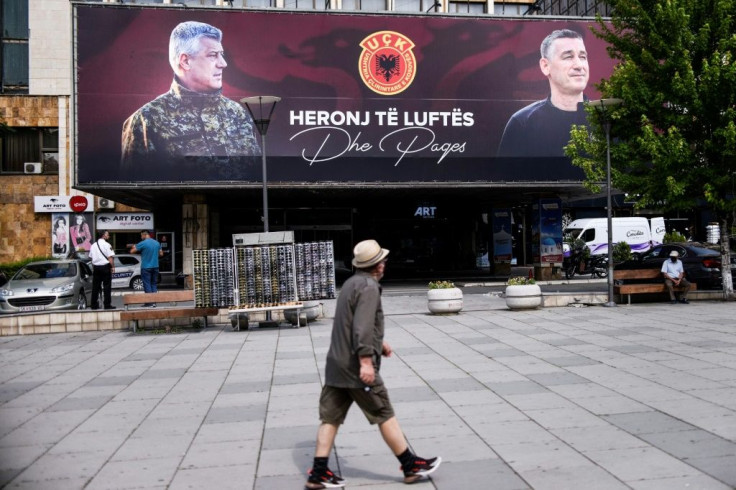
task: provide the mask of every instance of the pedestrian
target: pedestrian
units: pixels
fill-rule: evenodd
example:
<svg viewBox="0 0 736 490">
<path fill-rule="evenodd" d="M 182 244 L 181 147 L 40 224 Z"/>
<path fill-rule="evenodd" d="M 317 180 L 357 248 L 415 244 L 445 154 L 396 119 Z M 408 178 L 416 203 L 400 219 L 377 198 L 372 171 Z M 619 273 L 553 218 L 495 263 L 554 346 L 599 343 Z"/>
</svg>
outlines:
<svg viewBox="0 0 736 490">
<path fill-rule="evenodd" d="M 159 242 L 151 237 L 148 230 L 143 230 L 141 233 L 141 241 L 131 247 L 131 253 L 141 253 L 141 276 L 145 293 L 153 293 L 158 292 L 157 286 L 159 273 L 159 257 L 163 256 L 163 251 Z M 156 303 L 146 303 L 142 307 L 155 307 Z"/>
<path fill-rule="evenodd" d="M 114 262 L 114 252 L 107 240 L 109 239 L 109 231 L 102 230 L 97 233 L 97 240 L 90 248 L 90 256 L 93 268 L 93 282 L 91 307 L 94 311 L 99 309 L 100 288 L 102 287 L 104 308 L 106 310 L 116 309 L 111 303 L 111 287 L 112 275 L 115 271 Z"/>
<path fill-rule="evenodd" d="M 674 250 L 669 253 L 670 260 L 666 260 L 663 264 L 661 270 L 664 277 L 665 284 L 669 293 L 671 303 L 675 304 L 678 302 L 674 291 L 674 287 L 680 287 L 684 288 L 679 300 L 679 303 L 688 304 L 687 295 L 691 287 L 691 283 L 684 278 L 684 268 L 683 264 L 679 259 L 679 253 Z"/>
<path fill-rule="evenodd" d="M 384 440 L 400 462 L 404 477 L 404 483 L 413 483 L 436 470 L 442 461 L 439 457 L 427 459 L 416 456 L 409 448 L 389 400 L 388 393 L 379 372 L 381 356 L 390 357 L 392 353 L 390 345 L 384 341 L 384 319 L 381 301 L 381 287 L 379 283 L 384 274 L 389 250 L 381 248 L 375 240 L 366 240 L 358 243 L 353 249 L 354 257 L 352 264 L 358 270 L 344 283 L 337 300 L 332 331 L 330 347 L 326 357 L 325 384 L 322 389 L 319 405 L 320 426 L 318 432 L 313 466 L 309 473 L 306 488 L 312 490 L 344 487 L 347 481 L 328 469 L 328 461 L 339 426 L 343 423 L 353 401 L 357 404 L 371 424 L 377 424 Z"/>
</svg>

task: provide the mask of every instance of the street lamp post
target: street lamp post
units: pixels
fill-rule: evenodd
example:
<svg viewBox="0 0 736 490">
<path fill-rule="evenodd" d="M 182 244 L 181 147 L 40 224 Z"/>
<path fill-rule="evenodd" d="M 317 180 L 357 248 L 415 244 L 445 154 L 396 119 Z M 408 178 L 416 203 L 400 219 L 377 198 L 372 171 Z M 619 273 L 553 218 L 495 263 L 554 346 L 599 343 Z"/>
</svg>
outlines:
<svg viewBox="0 0 736 490">
<path fill-rule="evenodd" d="M 282 98 L 274 96 L 253 96 L 240 99 L 240 101 L 249 112 L 261 136 L 262 156 L 262 183 L 264 233 L 269 231 L 268 200 L 267 181 L 266 146 L 266 134 L 276 105 Z M 258 117 L 254 114 L 258 112 Z"/>
<path fill-rule="evenodd" d="M 612 188 L 610 150 L 610 132 L 611 122 L 608 112 L 608 108 L 617 106 L 623 103 L 623 99 L 611 98 L 591 101 L 588 103 L 597 110 L 603 119 L 603 124 L 606 136 L 606 159 L 607 173 L 606 177 L 607 199 L 607 232 L 608 248 L 607 252 L 608 266 L 607 282 L 608 286 L 608 301 L 605 306 L 611 307 L 615 307 L 613 288 L 613 246 L 612 207 L 611 186 Z"/>
</svg>

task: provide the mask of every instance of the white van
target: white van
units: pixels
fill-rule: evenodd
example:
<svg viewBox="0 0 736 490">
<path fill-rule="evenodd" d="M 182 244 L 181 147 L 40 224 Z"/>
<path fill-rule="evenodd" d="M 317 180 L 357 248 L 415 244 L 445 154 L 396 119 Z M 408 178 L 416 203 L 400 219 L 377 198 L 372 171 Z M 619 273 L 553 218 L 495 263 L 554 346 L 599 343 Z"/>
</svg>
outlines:
<svg viewBox="0 0 736 490">
<path fill-rule="evenodd" d="M 612 219 L 613 229 L 612 240 L 614 244 L 623 241 L 627 243 L 631 248 L 632 253 L 642 253 L 648 251 L 652 246 L 661 244 L 665 234 L 664 217 L 659 217 L 648 220 L 642 217 L 621 217 Z M 593 255 L 608 254 L 608 241 L 607 218 L 588 218 L 575 220 L 563 230 L 563 249 L 565 253 L 569 253 L 569 242 L 573 239 L 579 238 L 584 241 Z"/>
</svg>

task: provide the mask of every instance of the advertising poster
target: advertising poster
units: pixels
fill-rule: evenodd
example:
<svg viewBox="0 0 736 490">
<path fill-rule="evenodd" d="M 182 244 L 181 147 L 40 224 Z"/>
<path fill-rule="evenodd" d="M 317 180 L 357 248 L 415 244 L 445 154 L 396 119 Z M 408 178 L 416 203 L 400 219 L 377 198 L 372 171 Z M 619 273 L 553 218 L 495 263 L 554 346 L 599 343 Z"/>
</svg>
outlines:
<svg viewBox="0 0 736 490">
<path fill-rule="evenodd" d="M 52 257 L 57 258 L 66 258 L 70 250 L 69 221 L 69 213 L 52 213 L 51 218 L 52 228 L 51 232 L 52 244 Z"/>
<path fill-rule="evenodd" d="M 563 259 L 562 234 L 562 207 L 560 199 L 540 199 L 538 208 L 539 210 L 539 239 L 540 261 L 543 264 L 547 264 L 562 263 Z"/>
<path fill-rule="evenodd" d="M 94 240 L 94 229 L 93 225 L 94 221 L 94 217 L 93 213 L 75 213 L 69 215 L 70 219 L 70 239 L 71 247 L 77 251 L 89 251 Z"/>
<path fill-rule="evenodd" d="M 217 182 L 224 186 L 256 186 L 261 180 L 261 139 L 251 117 L 239 102 L 244 97 L 267 95 L 282 97 L 273 113 L 267 136 L 268 179 L 275 184 L 344 183 L 431 183 L 519 181 L 582 181 L 582 170 L 572 166 L 561 150 L 569 139 L 569 116 L 584 124 L 582 106 L 546 114 L 552 87 L 540 64 L 540 44 L 552 31 L 567 30 L 578 34 L 581 48 L 571 80 L 587 99 L 600 97 L 593 85 L 611 74 L 615 62 L 608 57 L 605 44 L 590 33 L 590 20 L 514 19 L 405 15 L 226 10 L 75 4 L 77 184 Z M 219 41 L 208 37 L 198 53 L 169 56 L 170 37 L 191 31 L 193 21 L 221 30 Z M 527 115 L 541 107 L 546 116 L 535 123 Z"/>
<path fill-rule="evenodd" d="M 512 224 L 511 219 L 511 213 L 509 209 L 499 209 L 493 211 L 493 241 L 494 263 L 498 264 L 503 263 L 510 263 L 512 259 L 512 234 L 510 233 Z"/>
</svg>

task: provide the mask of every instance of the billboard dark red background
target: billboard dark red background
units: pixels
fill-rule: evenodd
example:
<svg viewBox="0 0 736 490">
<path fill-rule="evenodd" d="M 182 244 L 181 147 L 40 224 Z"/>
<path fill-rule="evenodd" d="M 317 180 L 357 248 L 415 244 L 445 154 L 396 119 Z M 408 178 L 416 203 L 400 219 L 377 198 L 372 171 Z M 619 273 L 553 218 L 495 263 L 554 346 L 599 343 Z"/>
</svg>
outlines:
<svg viewBox="0 0 736 490">
<path fill-rule="evenodd" d="M 195 19 L 221 28 L 228 66 L 224 72 L 223 94 L 234 100 L 253 95 L 279 95 L 283 100 L 277 107 L 266 139 L 270 182 L 424 182 L 550 180 L 580 180 L 581 173 L 562 158 L 540 158 L 522 161 L 493 158 L 506 121 L 517 109 L 548 95 L 548 83 L 538 68 L 540 42 L 551 30 L 569 28 L 583 33 L 590 60 L 590 83 L 586 95 L 592 99 L 599 97 L 592 85 L 611 73 L 613 64 L 605 52 L 605 45 L 589 32 L 590 21 L 442 17 L 435 15 L 374 15 L 309 13 L 76 5 L 78 184 L 137 181 L 135 173 L 123 174 L 119 170 L 121 128 L 126 118 L 144 104 L 168 90 L 173 77 L 168 61 L 168 40 L 172 29 L 180 22 Z M 369 126 L 348 128 L 352 139 L 372 142 L 369 152 L 350 152 L 325 162 L 311 164 L 301 156 L 302 151 L 317 144 L 321 137 L 304 136 L 289 140 L 305 126 L 289 125 L 291 111 L 304 110 L 388 112 L 450 111 L 456 108 L 473 114 L 474 125 L 467 127 L 433 127 L 437 142 L 465 142 L 464 149 L 439 160 L 438 152 L 423 151 L 407 155 L 397 163 L 400 155 L 394 148 L 379 150 L 378 142 L 390 129 L 376 125 L 374 118 Z M 416 43 L 417 74 L 410 88 L 395 96 L 379 96 L 365 85 L 359 75 L 360 42 L 369 34 L 386 30 L 399 32 Z M 161 175 L 157 182 L 178 182 L 176 175 Z M 210 180 L 204 174 L 196 180 Z"/>
</svg>

